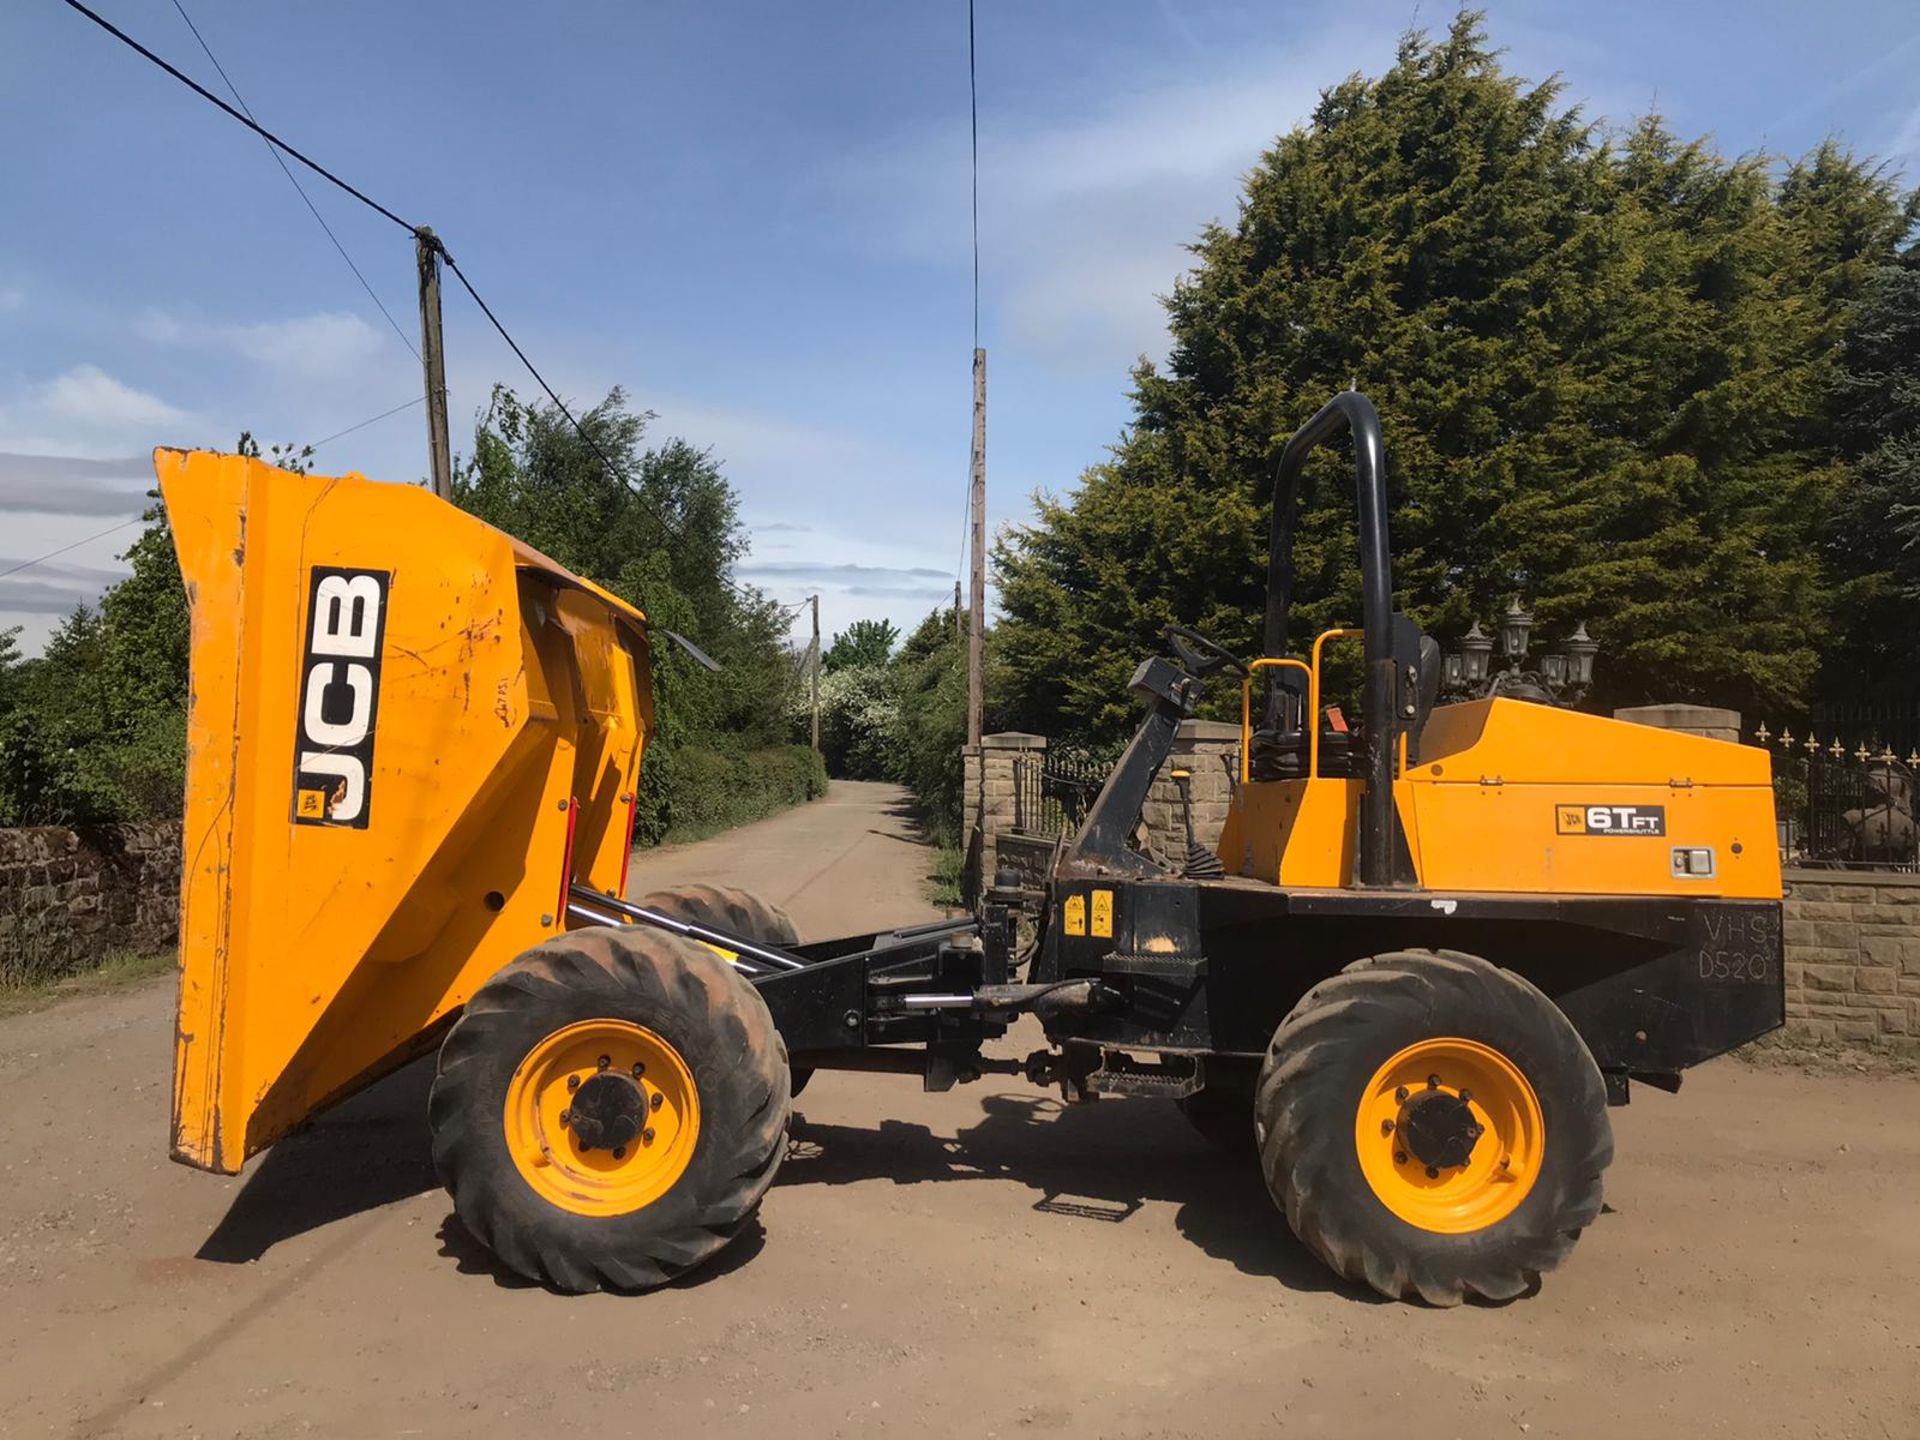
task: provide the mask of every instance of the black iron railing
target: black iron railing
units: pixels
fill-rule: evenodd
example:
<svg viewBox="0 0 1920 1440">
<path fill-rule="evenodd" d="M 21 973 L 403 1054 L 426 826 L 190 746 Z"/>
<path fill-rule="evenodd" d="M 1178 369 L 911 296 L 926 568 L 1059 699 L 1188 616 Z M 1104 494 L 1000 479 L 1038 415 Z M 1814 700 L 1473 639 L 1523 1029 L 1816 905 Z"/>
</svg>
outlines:
<svg viewBox="0 0 1920 1440">
<path fill-rule="evenodd" d="M 1810 867 L 1914 871 L 1920 866 L 1920 751 L 1910 747 L 1919 736 L 1909 736 L 1905 754 L 1871 728 L 1866 739 L 1847 739 L 1830 730 L 1823 737 L 1817 723 L 1813 733 L 1801 737 L 1788 728 L 1775 735 L 1763 724 L 1754 732 L 1753 741 L 1771 751 L 1782 861 Z"/>
<path fill-rule="evenodd" d="M 1014 830 L 1031 835 L 1051 836 L 1076 832 L 1111 770 L 1111 757 L 1102 757 L 1081 751 L 1016 758 L 1014 765 Z"/>
</svg>

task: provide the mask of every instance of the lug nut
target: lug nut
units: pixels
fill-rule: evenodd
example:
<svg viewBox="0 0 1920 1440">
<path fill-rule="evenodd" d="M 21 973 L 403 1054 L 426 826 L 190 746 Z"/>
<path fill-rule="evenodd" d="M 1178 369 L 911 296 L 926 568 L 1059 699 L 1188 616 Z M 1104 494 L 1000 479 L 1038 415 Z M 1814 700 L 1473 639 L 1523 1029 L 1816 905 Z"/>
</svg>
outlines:
<svg viewBox="0 0 1920 1440">
<path fill-rule="evenodd" d="M 597 1064 L 598 1070 L 605 1071 L 610 1067 L 610 1057 L 606 1055 L 602 1055 L 598 1059 Z"/>
<path fill-rule="evenodd" d="M 636 1079 L 642 1076 L 645 1071 L 645 1064 L 641 1061 L 636 1061 L 632 1067 L 632 1074 Z"/>
<path fill-rule="evenodd" d="M 1397 1102 L 1405 1103 L 1409 1096 L 1409 1090 L 1404 1085 L 1396 1088 L 1395 1097 Z"/>
<path fill-rule="evenodd" d="M 572 1119 L 570 1110 L 564 1110 L 560 1113 L 559 1122 L 562 1127 L 569 1127 Z"/>
<path fill-rule="evenodd" d="M 1390 1118 L 1381 1120 L 1381 1132 L 1383 1136 L 1392 1134 L 1395 1128 L 1395 1123 L 1393 1119 Z"/>
<path fill-rule="evenodd" d="M 662 1108 L 665 1103 L 665 1097 L 664 1092 L 656 1091 L 651 1098 L 651 1108 L 656 1111 Z"/>
<path fill-rule="evenodd" d="M 642 1131 L 641 1139 L 643 1144 L 649 1145 L 653 1143 L 655 1139 L 655 1132 L 653 1128 L 649 1127 Z"/>
<path fill-rule="evenodd" d="M 624 1147 L 617 1146 L 611 1151 L 612 1157 L 616 1160 L 623 1160 L 626 1152 Z"/>
<path fill-rule="evenodd" d="M 1437 1168 L 1431 1165 L 1425 1168 L 1428 1179 L 1436 1179 L 1440 1176 Z"/>
<path fill-rule="evenodd" d="M 1472 1100 L 1472 1093 L 1470 1089 L 1462 1088 L 1459 1092 L 1459 1097 L 1464 1103 Z"/>
<path fill-rule="evenodd" d="M 567 1080 L 567 1087 L 570 1092 L 577 1091 L 581 1082 L 578 1076 L 570 1075 Z"/>
<path fill-rule="evenodd" d="M 1427 1089 L 1438 1089 L 1440 1085 L 1440 1077 L 1436 1074 L 1430 1074 L 1427 1078 Z"/>
<path fill-rule="evenodd" d="M 1405 1164 L 1408 1158 L 1406 1152 L 1397 1150 L 1394 1157 L 1397 1164 Z"/>
</svg>

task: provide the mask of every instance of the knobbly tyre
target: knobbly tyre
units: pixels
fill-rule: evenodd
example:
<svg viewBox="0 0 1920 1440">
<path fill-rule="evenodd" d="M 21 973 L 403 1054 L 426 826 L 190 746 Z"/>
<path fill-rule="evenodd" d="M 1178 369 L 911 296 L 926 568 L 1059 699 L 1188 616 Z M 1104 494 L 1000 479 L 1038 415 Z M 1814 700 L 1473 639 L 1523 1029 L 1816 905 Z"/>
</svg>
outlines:
<svg viewBox="0 0 1920 1440">
<path fill-rule="evenodd" d="M 995 1073 L 1060 1087 L 1068 1095 L 1174 1099 L 1209 1138 L 1255 1154 L 1295 1234 L 1338 1273 L 1384 1294 L 1438 1304 L 1520 1295 L 1563 1260 L 1599 1207 L 1613 1144 L 1607 1111 L 1638 1081 L 1675 1091 L 1684 1070 L 1779 1025 L 1784 1013 L 1779 880 L 1769 763 L 1762 751 L 1503 698 L 1437 707 L 1439 648 L 1392 605 L 1384 446 L 1373 405 L 1345 391 L 1285 446 L 1276 485 L 1263 656 L 1246 661 L 1188 629 L 1134 674 L 1140 729 L 1035 893 L 1034 940 L 1015 953 L 1017 886 L 1001 876 L 972 917 L 802 945 L 785 914 L 741 892 L 704 885 L 627 900 L 631 821 L 651 714 L 651 646 L 682 642 L 609 593 L 418 488 L 290 474 L 249 458 L 161 450 L 156 462 L 194 612 L 173 1156 L 227 1174 L 315 1112 L 437 1048 L 429 1110 L 434 1160 L 462 1221 L 507 1267 L 565 1291 L 646 1290 L 710 1260 L 757 1210 L 783 1157 L 792 1096 L 818 1068 L 899 1071 L 935 1090 Z M 1242 697 L 1241 775 L 1217 852 L 1167 864 L 1133 845 L 1140 809 L 1204 683 L 1237 677 Z M 1353 442 L 1364 622 L 1288 654 L 1296 491 L 1305 456 L 1346 432 Z M 1327 645 L 1363 645 L 1361 720 L 1332 725 L 1320 692 Z M 1049 1045 L 1022 1061 L 982 1052 L 1022 1014 L 1038 1016 Z"/>
</svg>

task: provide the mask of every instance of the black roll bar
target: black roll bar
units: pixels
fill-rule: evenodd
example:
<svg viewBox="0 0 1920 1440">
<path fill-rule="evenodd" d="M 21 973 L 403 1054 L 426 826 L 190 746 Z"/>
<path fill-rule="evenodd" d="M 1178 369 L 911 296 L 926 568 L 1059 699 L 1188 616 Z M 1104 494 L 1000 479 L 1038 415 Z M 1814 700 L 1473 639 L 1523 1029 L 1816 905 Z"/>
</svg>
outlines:
<svg viewBox="0 0 1920 1440">
<path fill-rule="evenodd" d="M 1275 481 L 1263 650 L 1267 657 L 1286 656 L 1294 571 L 1293 554 L 1300 477 L 1307 455 L 1345 430 L 1352 435 L 1363 597 L 1365 672 L 1363 697 L 1365 793 L 1362 802 L 1356 883 L 1368 886 L 1392 885 L 1393 824 L 1392 771 L 1396 721 L 1397 673 L 1392 644 L 1392 589 L 1385 454 L 1378 411 L 1365 395 L 1351 389 L 1334 396 L 1291 437 L 1281 454 Z M 1265 712 L 1267 728 L 1282 729 L 1290 696 L 1298 694 L 1283 684 L 1278 671 L 1269 671 Z M 1304 716 L 1303 726 L 1318 726 L 1319 716 Z"/>
</svg>

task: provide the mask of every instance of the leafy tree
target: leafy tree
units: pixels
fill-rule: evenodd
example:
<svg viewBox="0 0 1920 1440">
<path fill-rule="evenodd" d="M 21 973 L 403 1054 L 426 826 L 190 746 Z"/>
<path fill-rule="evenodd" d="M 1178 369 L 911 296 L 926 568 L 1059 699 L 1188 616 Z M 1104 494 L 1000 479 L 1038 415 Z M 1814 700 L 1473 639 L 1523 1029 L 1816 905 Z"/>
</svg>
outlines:
<svg viewBox="0 0 1920 1440">
<path fill-rule="evenodd" d="M 820 690 L 820 741 L 827 772 L 838 779 L 884 780 L 893 778 L 896 768 L 893 745 L 898 713 L 895 670 L 882 662 L 855 666 L 843 665 L 822 675 Z M 796 686 L 788 707 L 791 735 L 797 740 L 809 739 L 811 724 L 811 697 L 806 687 Z"/>
<path fill-rule="evenodd" d="M 732 585 L 729 572 L 747 548 L 734 492 L 710 454 L 676 438 L 654 449 L 644 445 L 650 413 L 632 411 L 618 388 L 581 417 L 578 431 L 554 405 L 525 403 L 505 386 L 497 386 L 476 431 L 473 453 L 454 478 L 454 502 L 633 603 L 657 626 L 688 635 L 722 665 L 711 673 L 668 643 L 655 644 L 652 657 L 657 729 L 650 741 L 638 825 L 642 839 L 657 839 L 674 823 L 676 786 L 702 784 L 715 767 L 682 767 L 680 757 L 695 749 L 737 754 L 784 741 L 785 706 L 793 675 L 782 644 L 789 616 L 762 593 Z M 705 813 L 713 807 L 683 794 L 687 813 Z"/>
<path fill-rule="evenodd" d="M 899 638 L 899 631 L 890 621 L 883 619 L 862 619 L 854 622 L 844 631 L 835 634 L 822 657 L 823 668 L 829 672 L 855 667 L 884 665 L 891 656 L 894 647 Z"/>
<path fill-rule="evenodd" d="M 1529 85 L 1503 72 L 1477 15 L 1461 14 L 1441 41 L 1410 34 L 1388 73 L 1328 89 L 1308 124 L 1278 139 L 1249 177 L 1236 223 L 1206 228 L 1167 304 L 1172 345 L 1165 368 L 1143 362 L 1134 373 L 1135 420 L 1110 460 L 1089 470 L 1072 496 L 1039 498 L 1037 522 L 1004 538 L 996 553 L 1005 619 L 998 637 L 1013 723 L 1048 732 L 1114 736 L 1131 720 L 1125 677 L 1167 622 L 1191 623 L 1244 652 L 1258 648 L 1273 470 L 1285 439 L 1334 391 L 1354 382 L 1379 404 L 1388 435 L 1397 599 L 1426 628 L 1448 637 L 1524 594 L 1552 638 L 1585 618 L 1604 645 L 1599 702 L 1689 698 L 1786 705 L 1804 697 L 1826 638 L 1832 594 L 1818 541 L 1847 480 L 1832 451 L 1826 394 L 1841 332 L 1837 311 L 1902 229 L 1902 202 L 1888 182 L 1828 146 L 1774 184 L 1761 156 L 1728 161 L 1649 118 L 1611 142 L 1560 102 L 1557 82 Z M 1296 557 L 1299 634 L 1358 619 L 1358 573 L 1348 461 L 1335 453 L 1308 465 Z"/>
<path fill-rule="evenodd" d="M 896 777 L 914 793 L 932 837 L 942 845 L 956 844 L 963 835 L 962 814 L 964 776 L 962 752 L 966 738 L 967 665 L 964 626 L 956 624 L 956 612 L 950 608 L 932 611 L 907 638 L 894 662 L 897 706 L 891 746 Z"/>
</svg>

